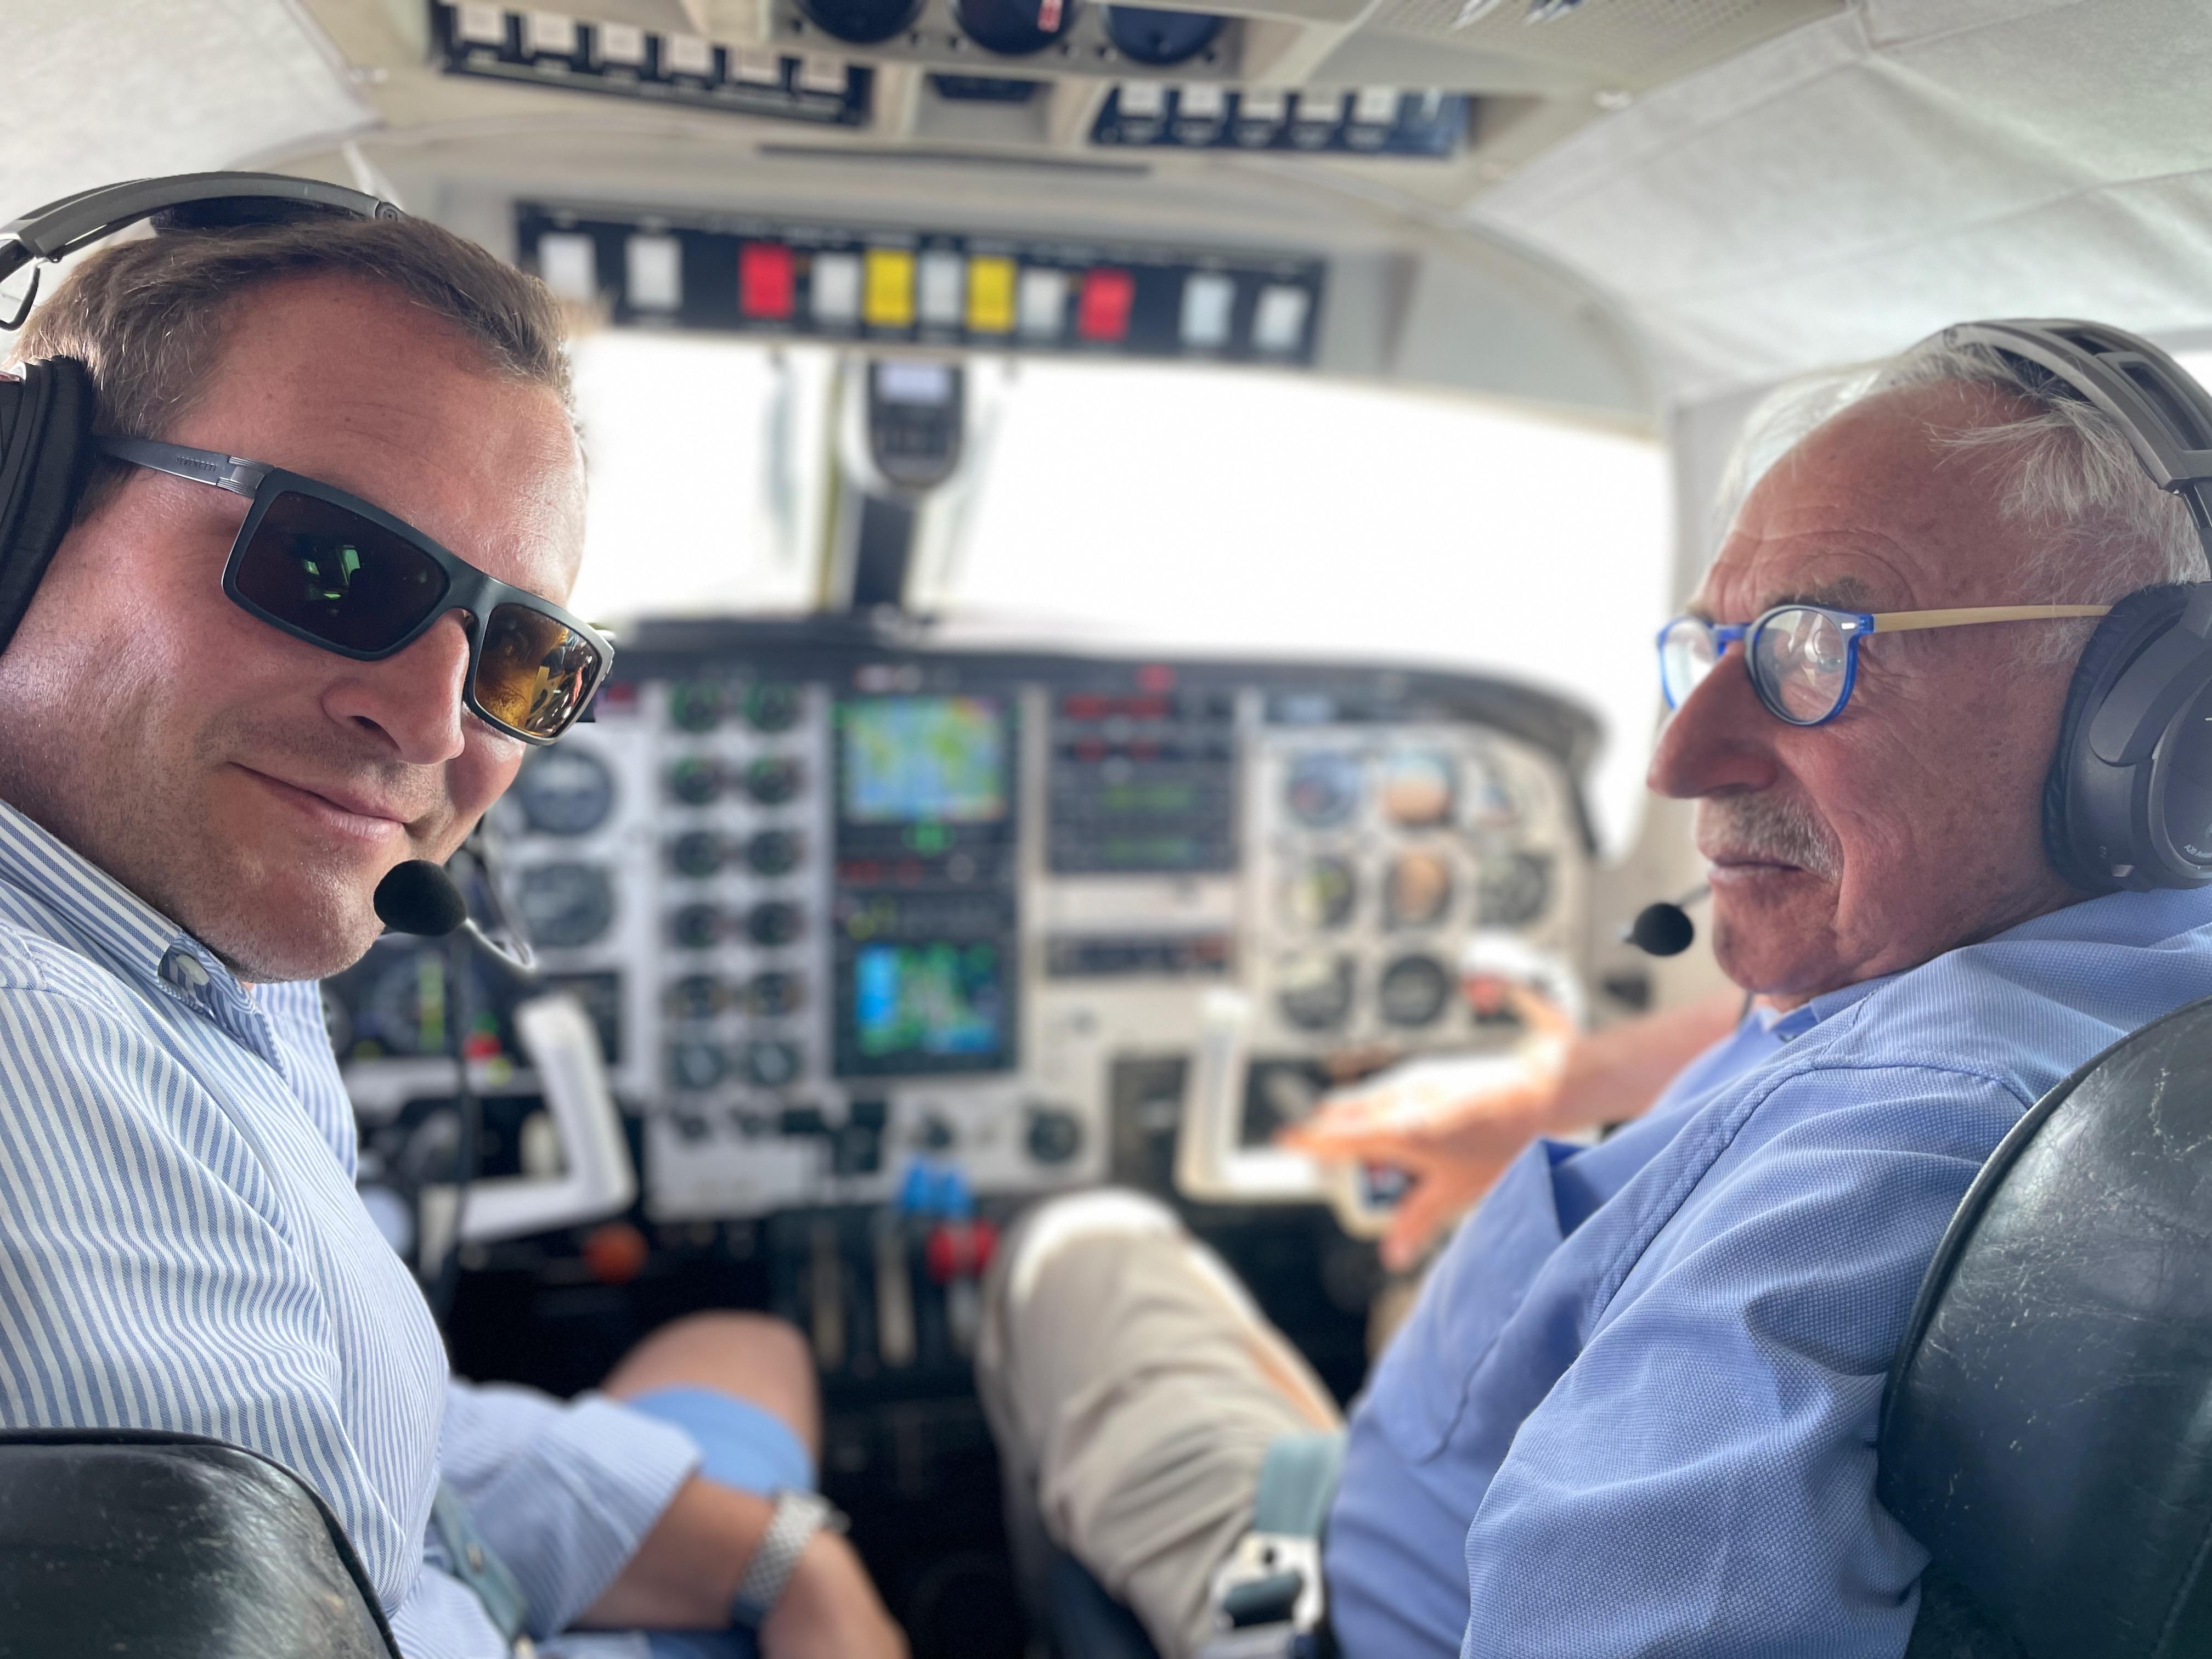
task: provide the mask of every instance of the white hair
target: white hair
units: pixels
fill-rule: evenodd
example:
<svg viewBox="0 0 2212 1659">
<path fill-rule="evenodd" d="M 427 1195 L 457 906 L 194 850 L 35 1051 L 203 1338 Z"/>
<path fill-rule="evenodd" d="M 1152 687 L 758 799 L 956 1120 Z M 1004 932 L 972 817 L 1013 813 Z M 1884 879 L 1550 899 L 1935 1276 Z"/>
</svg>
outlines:
<svg viewBox="0 0 2212 1659">
<path fill-rule="evenodd" d="M 1717 503 L 1726 523 L 1761 477 L 1812 432 L 1864 398 L 1891 391 L 1951 383 L 1982 387 L 2002 394 L 2026 413 L 1936 434 L 1941 446 L 1962 456 L 1982 457 L 1997 489 L 2000 516 L 2025 532 L 2016 599 L 2019 603 L 2105 604 L 2148 585 L 2205 580 L 2212 576 L 2204 547 L 2184 501 L 2154 484 L 2138 461 L 2124 429 L 2107 414 L 2038 369 L 1983 345 L 1951 345 L 1937 335 L 1888 360 L 1787 385 L 1755 408 L 1730 459 Z M 2020 628 L 2023 660 L 2043 665 L 2072 661 L 2096 625 L 2091 619 Z"/>
</svg>

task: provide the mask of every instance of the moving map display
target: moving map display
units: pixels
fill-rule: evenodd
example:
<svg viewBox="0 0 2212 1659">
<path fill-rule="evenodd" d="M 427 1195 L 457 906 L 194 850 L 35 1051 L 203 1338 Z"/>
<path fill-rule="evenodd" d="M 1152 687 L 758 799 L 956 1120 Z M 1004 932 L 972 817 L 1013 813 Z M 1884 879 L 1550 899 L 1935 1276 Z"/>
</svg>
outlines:
<svg viewBox="0 0 2212 1659">
<path fill-rule="evenodd" d="M 908 1060 L 992 1059 L 1000 1052 L 1005 1040 L 1006 1005 L 1000 949 L 995 941 L 868 944 L 855 953 L 853 969 L 854 1033 L 859 1056 L 867 1063 Z"/>
<path fill-rule="evenodd" d="M 1006 732 L 1000 702 L 995 698 L 949 696 L 866 697 L 842 704 L 842 816 L 848 823 L 984 823 L 1002 822 L 1008 813 Z"/>
</svg>

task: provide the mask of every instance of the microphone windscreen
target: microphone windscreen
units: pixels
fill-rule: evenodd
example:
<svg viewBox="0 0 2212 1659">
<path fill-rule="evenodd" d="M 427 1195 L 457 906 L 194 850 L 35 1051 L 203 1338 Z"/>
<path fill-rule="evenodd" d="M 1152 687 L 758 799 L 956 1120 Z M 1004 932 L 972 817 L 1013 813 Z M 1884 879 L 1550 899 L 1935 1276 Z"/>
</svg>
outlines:
<svg viewBox="0 0 2212 1659">
<path fill-rule="evenodd" d="M 1628 941 L 1648 954 L 1656 957 L 1670 957 L 1686 951 L 1696 937 L 1693 922 L 1681 906 L 1662 900 L 1648 905 L 1638 914 L 1627 934 Z"/>
<path fill-rule="evenodd" d="M 387 928 L 398 933 L 434 937 L 447 936 L 461 926 L 466 916 L 466 904 L 458 887 L 441 866 L 427 860 L 414 860 L 395 866 L 380 881 L 374 895 L 374 909 Z"/>
</svg>

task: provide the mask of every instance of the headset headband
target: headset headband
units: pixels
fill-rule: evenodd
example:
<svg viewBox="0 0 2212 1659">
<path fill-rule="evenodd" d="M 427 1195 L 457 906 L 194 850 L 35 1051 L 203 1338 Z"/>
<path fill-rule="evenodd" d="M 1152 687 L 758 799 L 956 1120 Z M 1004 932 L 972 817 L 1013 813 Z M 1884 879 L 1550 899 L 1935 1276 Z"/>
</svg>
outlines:
<svg viewBox="0 0 2212 1659">
<path fill-rule="evenodd" d="M 1945 329 L 1938 337 L 1952 347 L 1978 345 L 2031 364 L 2057 379 L 2120 424 L 2150 480 L 2185 501 L 2209 556 L 2212 558 L 2212 395 L 2166 352 L 2143 338 L 2106 325 L 2069 319 L 2006 319 L 1966 323 Z"/>
<path fill-rule="evenodd" d="M 163 215 L 166 228 L 204 228 L 219 225 L 280 222 L 303 213 L 334 211 L 367 218 L 401 216 L 399 209 L 390 202 L 349 188 L 288 175 L 252 173 L 202 173 L 131 181 L 71 194 L 0 226 L 0 283 L 34 260 L 53 262 L 138 221 Z M 13 331 L 26 320 L 38 292 L 37 272 L 12 317 L 0 318 L 0 331 Z"/>
</svg>

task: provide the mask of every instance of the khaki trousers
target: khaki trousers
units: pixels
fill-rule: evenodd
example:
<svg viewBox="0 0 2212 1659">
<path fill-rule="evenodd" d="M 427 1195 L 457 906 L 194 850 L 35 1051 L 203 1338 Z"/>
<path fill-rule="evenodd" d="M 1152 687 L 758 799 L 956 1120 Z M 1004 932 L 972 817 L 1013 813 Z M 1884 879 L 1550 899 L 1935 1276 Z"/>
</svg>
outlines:
<svg viewBox="0 0 2212 1659">
<path fill-rule="evenodd" d="M 1165 1659 L 1188 1659 L 1211 1632 L 1207 1594 L 1212 1576 L 1249 1526 L 1260 1471 L 1269 1444 L 1280 1436 L 1341 1426 L 1330 1395 L 1216 1255 L 1189 1236 L 1167 1208 L 1137 1194 L 1106 1189 L 1052 1200 L 1030 1212 L 1010 1234 L 988 1279 L 977 1357 L 979 1389 L 1001 1453 L 1018 1565 L 1033 1585 L 1042 1578 L 1036 1534 L 1071 1553 L 1137 1616 Z"/>
</svg>

